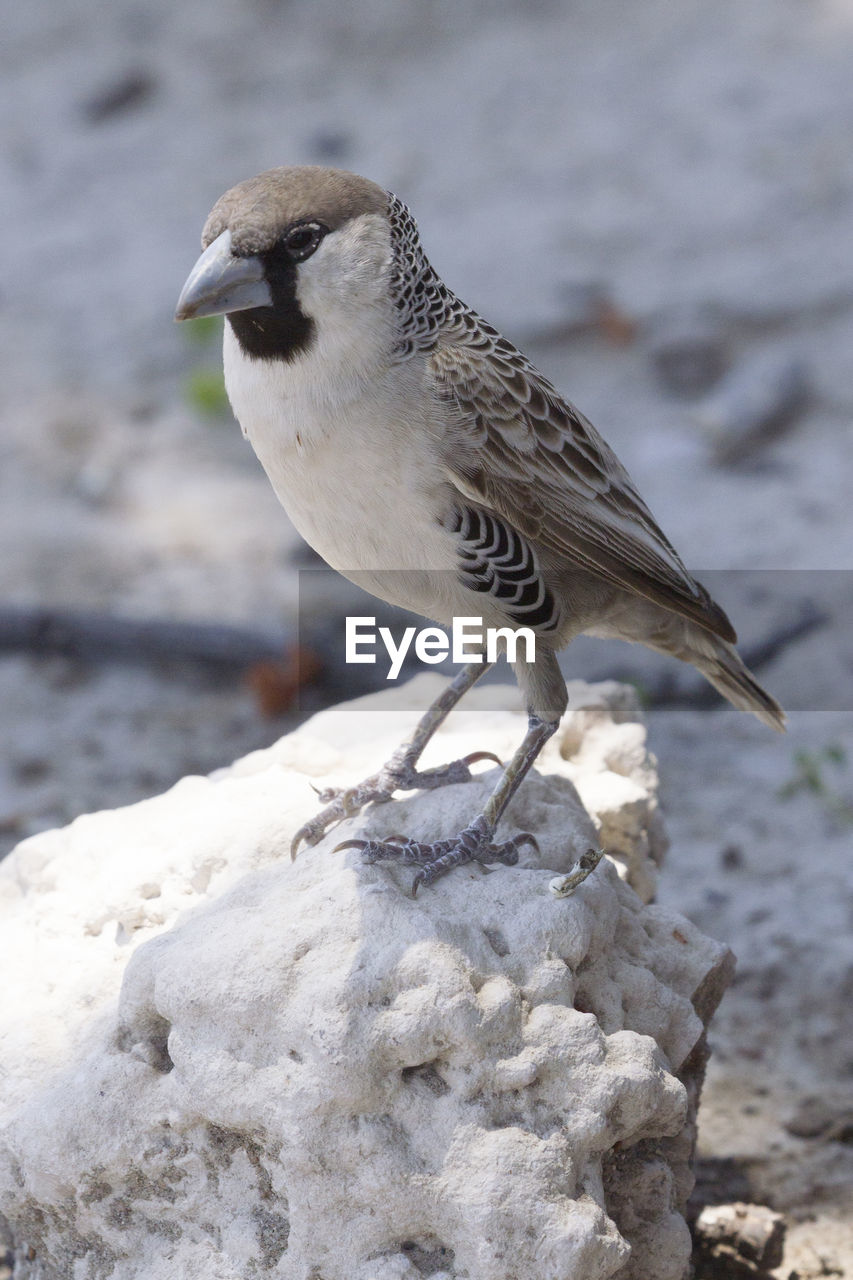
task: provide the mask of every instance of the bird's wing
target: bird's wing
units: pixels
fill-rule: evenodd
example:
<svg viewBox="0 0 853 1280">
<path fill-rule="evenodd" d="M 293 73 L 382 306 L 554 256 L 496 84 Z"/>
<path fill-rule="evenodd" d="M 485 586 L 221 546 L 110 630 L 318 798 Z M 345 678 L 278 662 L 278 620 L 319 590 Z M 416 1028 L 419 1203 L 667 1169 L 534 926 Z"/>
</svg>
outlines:
<svg viewBox="0 0 853 1280">
<path fill-rule="evenodd" d="M 454 408 L 444 461 L 449 478 L 464 496 L 498 513 L 536 543 L 611 582 L 673 610 L 729 642 L 737 639 L 728 618 L 700 584 L 694 581 L 644 503 L 624 467 L 588 420 L 565 400 L 512 344 L 471 312 L 464 313 L 431 352 L 428 369 L 437 394 Z"/>
</svg>

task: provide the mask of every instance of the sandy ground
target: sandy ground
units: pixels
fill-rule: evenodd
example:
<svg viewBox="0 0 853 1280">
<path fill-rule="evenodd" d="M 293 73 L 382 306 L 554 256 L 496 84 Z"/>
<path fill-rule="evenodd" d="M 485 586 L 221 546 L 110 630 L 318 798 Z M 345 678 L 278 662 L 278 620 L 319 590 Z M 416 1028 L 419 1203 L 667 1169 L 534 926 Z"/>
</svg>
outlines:
<svg viewBox="0 0 853 1280">
<path fill-rule="evenodd" d="M 853 535 L 850 353 L 853 342 L 853 76 L 853 5 L 847 0 L 587 4 L 361 3 L 341 18 L 331 0 L 206 4 L 36 0 L 7 14 L 0 60 L 0 148 L 5 256 L 0 304 L 0 544 L 0 603 L 61 605 L 286 628 L 297 614 L 299 544 L 234 426 L 187 403 L 189 378 L 217 364 L 216 349 L 195 344 L 171 324 L 173 302 L 196 253 L 200 227 L 211 201 L 229 184 L 273 163 L 330 162 L 366 173 L 401 193 L 417 212 L 429 252 L 452 286 L 527 349 L 606 434 L 683 556 L 724 598 L 746 640 L 759 639 L 812 598 L 828 612 L 828 624 L 778 657 L 761 675 L 793 712 L 784 740 L 726 709 L 652 711 L 649 722 L 673 844 L 661 895 L 738 953 L 738 979 L 718 1014 L 700 1137 L 702 1159 L 722 1160 L 737 1194 L 782 1208 L 791 1223 L 781 1278 L 853 1274 L 851 836 L 853 721 L 850 588 Z M 0 834 L 6 847 L 33 830 L 158 791 L 186 772 L 209 770 L 285 731 L 295 715 L 265 721 L 245 686 L 177 671 L 94 666 L 16 654 L 0 659 L 3 753 L 0 769 Z M 809 400 L 780 433 L 735 467 L 717 464 L 701 414 L 703 393 L 677 396 L 660 375 L 661 335 L 688 333 L 699 307 L 710 321 L 710 354 L 734 371 L 768 356 L 799 359 L 808 376 Z M 575 673 L 607 674 L 611 651 L 584 641 L 569 660 Z M 582 301 L 598 288 L 615 304 L 616 320 L 591 326 Z"/>
</svg>

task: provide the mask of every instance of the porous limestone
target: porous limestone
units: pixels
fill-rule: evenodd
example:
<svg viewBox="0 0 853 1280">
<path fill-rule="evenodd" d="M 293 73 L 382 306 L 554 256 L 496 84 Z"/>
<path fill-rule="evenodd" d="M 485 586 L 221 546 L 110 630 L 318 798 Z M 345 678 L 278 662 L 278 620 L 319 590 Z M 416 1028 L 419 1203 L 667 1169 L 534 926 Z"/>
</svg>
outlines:
<svg viewBox="0 0 853 1280">
<path fill-rule="evenodd" d="M 235 1280 L 266 1275 L 284 1280 L 649 1280 L 684 1280 L 691 1246 L 683 1216 L 707 1022 L 731 974 L 731 955 L 680 917 L 648 902 L 663 847 L 651 760 L 632 693 L 616 685 L 572 685 L 564 725 L 513 802 L 502 830 L 534 830 L 541 852 L 525 851 L 518 867 L 463 867 L 411 898 L 412 870 L 334 852 L 344 827 L 290 862 L 290 835 L 318 806 L 310 785 L 352 783 L 382 763 L 436 689 L 437 677 L 424 677 L 401 690 L 326 711 L 280 742 L 208 778 L 186 778 L 166 794 L 122 810 L 100 812 L 23 842 L 0 869 L 0 962 L 7 979 L 0 997 L 0 1201 L 20 1280 Z M 448 836 L 477 812 L 496 779 L 491 767 L 471 783 L 411 795 L 349 821 L 345 834 L 406 832 L 422 839 Z M 476 689 L 432 743 L 425 764 L 486 748 L 509 754 L 525 725 L 506 688 Z M 597 839 L 612 853 L 571 898 L 557 899 L 547 885 Z"/>
</svg>

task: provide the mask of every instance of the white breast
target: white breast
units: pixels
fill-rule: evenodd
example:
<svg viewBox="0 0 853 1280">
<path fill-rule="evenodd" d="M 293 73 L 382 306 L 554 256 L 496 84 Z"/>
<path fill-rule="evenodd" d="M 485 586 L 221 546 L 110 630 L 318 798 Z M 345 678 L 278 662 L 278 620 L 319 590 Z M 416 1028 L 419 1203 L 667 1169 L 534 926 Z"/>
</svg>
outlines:
<svg viewBox="0 0 853 1280">
<path fill-rule="evenodd" d="M 448 499 L 435 443 L 440 430 L 436 407 L 421 389 L 422 371 L 414 361 L 370 371 L 376 347 L 359 352 L 352 332 L 344 360 L 340 343 L 327 350 L 319 340 L 294 362 L 248 360 L 226 323 L 224 355 L 227 391 L 236 415 L 296 529 L 331 566 L 346 574 L 361 570 L 451 570 L 455 564 L 454 543 L 438 522 Z M 389 599 L 392 593 L 372 587 L 375 593 Z"/>
</svg>

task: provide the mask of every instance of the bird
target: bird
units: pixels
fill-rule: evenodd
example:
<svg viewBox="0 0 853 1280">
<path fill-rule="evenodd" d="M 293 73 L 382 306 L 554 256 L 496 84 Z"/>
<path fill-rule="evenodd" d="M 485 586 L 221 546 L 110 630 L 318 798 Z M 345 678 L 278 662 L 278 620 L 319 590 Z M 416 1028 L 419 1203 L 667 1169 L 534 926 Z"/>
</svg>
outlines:
<svg viewBox="0 0 853 1280">
<path fill-rule="evenodd" d="M 633 641 L 691 664 L 735 707 L 751 712 L 772 729 L 784 730 L 785 715 L 777 701 L 760 686 L 736 652 L 734 628 L 723 610 L 688 572 L 623 466 L 595 428 L 512 343 L 448 288 L 427 259 L 414 217 L 401 198 L 369 179 L 326 166 L 272 168 L 234 186 L 216 202 L 203 228 L 201 253 L 180 294 L 175 319 L 224 314 L 223 362 L 226 389 L 234 414 L 296 529 L 330 566 L 383 600 L 445 625 L 472 616 L 495 628 L 531 628 L 536 640 L 534 658 L 516 653 L 513 668 L 527 707 L 528 729 L 484 807 L 455 837 L 429 842 L 398 836 L 343 841 L 337 848 L 358 848 L 367 863 L 390 860 L 417 867 L 412 893 L 467 862 L 515 864 L 523 847 L 537 845 L 532 831 L 498 841 L 497 824 L 568 706 L 567 686 L 555 655 L 579 634 Z M 427 742 L 452 709 L 489 667 L 484 655 L 461 670 L 424 714 L 413 732 L 379 771 L 352 787 L 319 792 L 323 809 L 293 837 L 292 855 L 371 803 L 388 802 L 396 792 L 470 781 L 474 762 L 499 759 L 486 750 L 429 770 L 417 766 Z"/>
</svg>

